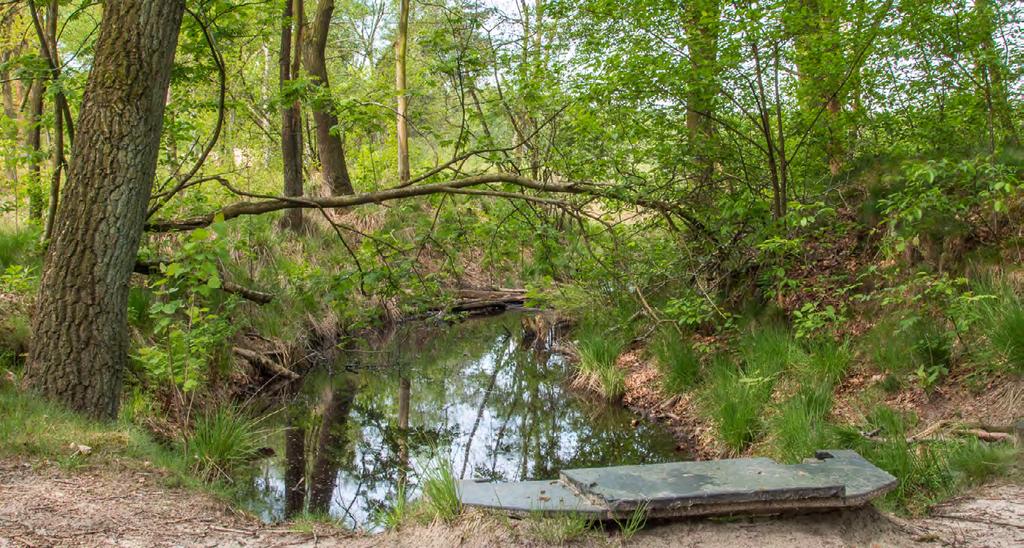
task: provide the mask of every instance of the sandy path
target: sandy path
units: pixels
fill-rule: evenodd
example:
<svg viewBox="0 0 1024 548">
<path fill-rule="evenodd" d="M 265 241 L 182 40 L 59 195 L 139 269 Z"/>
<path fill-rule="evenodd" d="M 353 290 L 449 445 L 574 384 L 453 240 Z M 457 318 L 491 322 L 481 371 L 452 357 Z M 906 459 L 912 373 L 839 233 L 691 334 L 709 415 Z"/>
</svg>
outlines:
<svg viewBox="0 0 1024 548">
<path fill-rule="evenodd" d="M 436 546 L 501 546 L 513 544 L 536 544 L 526 532 L 530 524 L 471 513 L 453 526 L 431 525 L 370 537 L 324 529 L 315 534 L 295 532 L 285 527 L 264 525 L 208 496 L 181 489 L 163 487 L 158 471 L 104 469 L 68 472 L 49 466 L 36 468 L 24 462 L 0 461 L 0 547 L 15 546 L 402 546 L 421 548 Z M 699 520 L 652 524 L 628 544 L 640 546 L 720 546 L 760 548 L 799 546 L 1024 546 L 1024 486 L 1000 485 L 986 487 L 936 508 L 933 517 L 910 521 L 885 516 L 871 508 L 814 515 L 722 521 Z M 585 543 L 591 545 L 620 545 L 622 540 L 616 535 L 594 534 Z"/>
</svg>

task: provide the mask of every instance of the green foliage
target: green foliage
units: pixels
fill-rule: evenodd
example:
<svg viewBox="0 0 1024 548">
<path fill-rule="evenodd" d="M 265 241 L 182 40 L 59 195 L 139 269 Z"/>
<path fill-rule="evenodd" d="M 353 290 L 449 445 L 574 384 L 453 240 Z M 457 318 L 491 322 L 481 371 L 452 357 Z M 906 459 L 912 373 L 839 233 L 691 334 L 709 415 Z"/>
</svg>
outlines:
<svg viewBox="0 0 1024 548">
<path fill-rule="evenodd" d="M 579 374 L 584 385 L 588 384 L 597 389 L 605 399 L 612 401 L 620 399 L 625 392 L 625 374 L 615 363 L 628 342 L 620 329 L 613 324 L 586 318 L 577 328 L 575 332 L 577 349 L 579 353 Z"/>
<path fill-rule="evenodd" d="M 909 162 L 904 166 L 902 183 L 887 197 L 879 201 L 882 212 L 888 218 L 891 241 L 895 250 L 901 252 L 909 245 L 921 245 L 924 238 L 938 240 L 967 231 L 970 221 L 969 214 L 979 208 L 988 208 L 997 213 L 1006 211 L 1007 201 L 1018 193 L 1020 184 L 1012 167 L 1000 164 L 986 156 L 963 160 L 944 159 L 935 161 Z"/>
<path fill-rule="evenodd" d="M 722 356 L 716 356 L 711 367 L 711 377 L 703 397 L 704 404 L 716 426 L 719 439 L 732 451 L 738 453 L 744 449 L 760 435 L 762 411 L 770 396 L 774 383 L 772 378 L 768 377 L 747 376 L 745 372 L 738 368 L 729 359 Z"/>
<path fill-rule="evenodd" d="M 808 338 L 821 333 L 828 327 L 839 323 L 844 319 L 843 314 L 832 305 L 821 307 L 818 301 L 810 301 L 803 304 L 800 309 L 793 311 L 793 321 L 796 337 L 802 339 Z"/>
<path fill-rule="evenodd" d="M 832 386 L 827 384 L 816 384 L 812 381 L 803 385 L 797 394 L 782 404 L 770 422 L 771 453 L 781 461 L 795 463 L 814 454 L 814 451 L 832 446 L 833 428 L 827 421 L 832 405 Z"/>
<path fill-rule="evenodd" d="M 437 459 L 426 472 L 423 479 L 421 488 L 426 506 L 433 518 L 448 522 L 452 521 L 462 513 L 462 502 L 458 495 L 457 484 L 451 463 L 447 460 Z"/>
<path fill-rule="evenodd" d="M 647 522 L 649 511 L 649 502 L 643 501 L 636 506 L 627 519 L 623 522 L 616 521 L 622 535 L 623 540 L 628 541 L 640 530 L 644 528 Z"/>
<path fill-rule="evenodd" d="M 1001 367 L 1019 374 L 1024 373 L 1024 301 L 1010 289 L 1005 289 L 997 293 L 996 298 L 984 302 L 981 306 L 983 318 L 980 323 L 980 328 L 986 337 L 996 363 Z"/>
<path fill-rule="evenodd" d="M 964 488 L 977 484 L 1005 471 L 1016 458 L 1016 449 L 1006 444 L 986 444 L 974 439 L 955 439 L 913 444 L 907 441 L 909 420 L 888 407 L 877 407 L 868 417 L 869 429 L 877 429 L 880 441 L 865 439 L 857 428 L 845 427 L 836 431 L 842 444 L 856 450 L 869 461 L 896 477 L 899 481 L 896 488 L 885 496 L 882 503 L 885 508 L 904 513 L 920 514 L 931 504 L 953 495 Z"/>
<path fill-rule="evenodd" d="M 41 256 L 38 251 L 40 232 L 36 227 L 29 226 L 18 230 L 0 229 L 0 270 L 7 271 L 13 266 L 17 266 L 27 270 L 37 269 L 41 264 Z"/>
<path fill-rule="evenodd" d="M 262 419 L 250 417 L 247 413 L 234 407 L 226 406 L 200 416 L 196 420 L 192 433 L 184 441 L 183 448 L 194 474 L 207 481 L 231 480 L 232 474 L 255 459 L 267 435 L 267 431 L 262 426 Z"/>
<path fill-rule="evenodd" d="M 234 298 L 222 299 L 217 292 L 221 285 L 218 263 L 227 254 L 223 222 L 214 223 L 213 231 L 198 230 L 191 233 L 181 249 L 182 255 L 174 262 L 160 265 L 160 274 L 151 282 L 152 294 L 139 290 L 129 297 L 129 315 L 140 323 L 152 323 L 154 344 L 138 346 L 133 356 L 144 373 L 155 380 L 186 392 L 191 392 L 200 387 L 209 374 L 211 366 L 224 362 L 229 339 L 239 326 L 229 318 L 237 302 Z M 148 302 L 149 307 L 145 314 L 141 307 Z"/>
<path fill-rule="evenodd" d="M 406 492 L 406 483 L 400 482 L 397 487 L 394 502 L 389 508 L 381 509 L 376 516 L 376 522 L 388 530 L 397 530 L 405 523 L 409 516 L 410 506 Z"/>
<path fill-rule="evenodd" d="M 592 532 L 594 525 L 594 521 L 585 515 L 573 513 L 562 513 L 552 516 L 545 516 L 538 513 L 530 515 L 526 522 L 526 533 L 530 538 L 548 545 L 563 545 L 579 541 Z"/>
<path fill-rule="evenodd" d="M 680 296 L 669 299 L 664 308 L 664 312 L 681 326 L 694 329 L 712 321 L 716 317 L 714 305 L 706 298 L 691 290 L 685 292 Z"/>
<path fill-rule="evenodd" d="M 656 332 L 648 347 L 659 364 L 662 375 L 663 388 L 669 393 L 681 393 L 692 388 L 699 381 L 701 369 L 700 357 L 683 335 L 673 328 L 662 326 Z"/>
</svg>

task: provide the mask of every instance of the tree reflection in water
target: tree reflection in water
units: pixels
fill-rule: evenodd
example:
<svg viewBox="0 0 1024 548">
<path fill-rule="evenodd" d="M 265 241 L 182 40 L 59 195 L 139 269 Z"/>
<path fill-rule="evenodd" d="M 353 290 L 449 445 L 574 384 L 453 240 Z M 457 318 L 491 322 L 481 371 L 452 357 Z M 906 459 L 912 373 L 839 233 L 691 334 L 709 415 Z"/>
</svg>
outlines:
<svg viewBox="0 0 1024 548">
<path fill-rule="evenodd" d="M 334 366 L 312 373 L 288 400 L 284 412 L 284 431 L 278 443 L 284 447 L 284 458 L 269 459 L 253 483 L 251 507 L 269 521 L 302 512 L 329 513 L 353 526 L 373 529 L 376 513 L 394 504 L 401 482 L 407 482 L 406 494 L 416 496 L 418 475 L 437 458 L 447 459 L 458 476 L 506 481 L 554 478 L 564 468 L 659 462 L 681 459 L 671 435 L 659 425 L 641 421 L 637 425 L 627 410 L 576 396 L 567 390 L 564 382 L 570 369 L 561 357 L 536 348 L 534 337 L 522 337 L 519 314 L 508 314 L 445 326 L 409 325 L 366 344 L 368 348 L 345 352 Z"/>
</svg>

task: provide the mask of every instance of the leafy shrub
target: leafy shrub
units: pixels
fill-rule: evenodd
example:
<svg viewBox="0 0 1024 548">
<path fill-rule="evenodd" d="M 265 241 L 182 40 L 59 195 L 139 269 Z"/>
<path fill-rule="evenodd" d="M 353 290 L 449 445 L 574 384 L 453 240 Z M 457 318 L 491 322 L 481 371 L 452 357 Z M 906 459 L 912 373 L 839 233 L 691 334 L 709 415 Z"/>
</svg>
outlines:
<svg viewBox="0 0 1024 548">
<path fill-rule="evenodd" d="M 661 369 L 664 389 L 670 393 L 681 393 L 693 387 L 698 382 L 701 368 L 700 357 L 687 340 L 674 329 L 667 327 L 663 327 L 658 330 L 649 347 Z"/>
</svg>

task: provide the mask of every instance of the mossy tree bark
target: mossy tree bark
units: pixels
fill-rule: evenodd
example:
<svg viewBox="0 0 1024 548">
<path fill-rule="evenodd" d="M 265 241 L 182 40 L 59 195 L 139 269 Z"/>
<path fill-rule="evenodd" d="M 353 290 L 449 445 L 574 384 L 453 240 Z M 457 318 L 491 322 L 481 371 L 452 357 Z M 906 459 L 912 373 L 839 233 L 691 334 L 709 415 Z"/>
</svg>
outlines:
<svg viewBox="0 0 1024 548">
<path fill-rule="evenodd" d="M 135 262 L 156 167 L 165 98 L 185 4 L 183 0 L 108 0 L 105 5 L 92 68 L 82 102 L 78 133 L 74 143 L 65 196 L 57 211 L 54 234 L 47 255 L 32 325 L 34 334 L 27 372 L 29 385 L 39 392 L 89 416 L 115 418 L 129 349 L 126 316 L 129 277 Z"/>
</svg>

